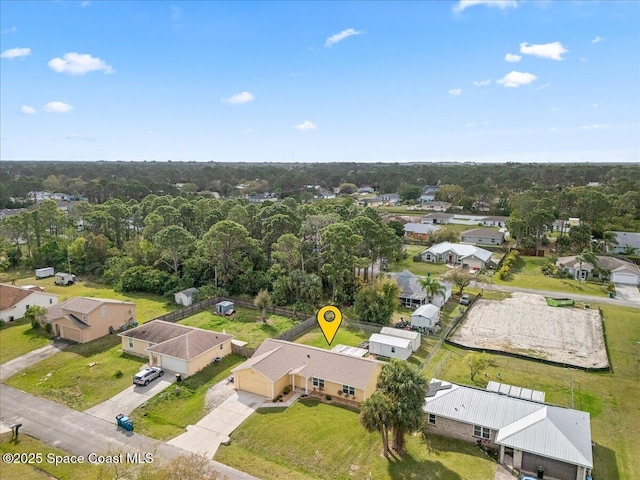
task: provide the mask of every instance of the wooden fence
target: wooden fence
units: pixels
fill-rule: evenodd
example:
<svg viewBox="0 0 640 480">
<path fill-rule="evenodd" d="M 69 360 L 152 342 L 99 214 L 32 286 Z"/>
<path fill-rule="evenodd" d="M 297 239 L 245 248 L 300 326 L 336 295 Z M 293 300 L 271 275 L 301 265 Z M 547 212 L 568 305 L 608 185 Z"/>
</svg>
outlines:
<svg viewBox="0 0 640 480">
<path fill-rule="evenodd" d="M 307 318 L 307 319 L 276 337 L 276 338 L 280 340 L 291 341 L 296 339 L 301 336 L 305 333 L 310 330 L 316 325 L 317 321 L 316 317 L 315 316 Z"/>
</svg>

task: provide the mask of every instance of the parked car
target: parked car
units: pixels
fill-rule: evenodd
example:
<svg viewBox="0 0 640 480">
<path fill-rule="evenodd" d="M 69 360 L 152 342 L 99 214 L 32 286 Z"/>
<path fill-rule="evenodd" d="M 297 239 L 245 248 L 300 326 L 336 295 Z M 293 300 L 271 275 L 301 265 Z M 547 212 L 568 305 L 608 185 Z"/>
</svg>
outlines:
<svg viewBox="0 0 640 480">
<path fill-rule="evenodd" d="M 470 305 L 471 300 L 470 295 L 466 294 L 463 294 L 461 298 L 460 303 L 462 305 Z"/>
<path fill-rule="evenodd" d="M 164 375 L 164 370 L 159 367 L 150 367 L 140 371 L 134 376 L 133 381 L 134 384 L 146 386 L 153 380 Z"/>
</svg>

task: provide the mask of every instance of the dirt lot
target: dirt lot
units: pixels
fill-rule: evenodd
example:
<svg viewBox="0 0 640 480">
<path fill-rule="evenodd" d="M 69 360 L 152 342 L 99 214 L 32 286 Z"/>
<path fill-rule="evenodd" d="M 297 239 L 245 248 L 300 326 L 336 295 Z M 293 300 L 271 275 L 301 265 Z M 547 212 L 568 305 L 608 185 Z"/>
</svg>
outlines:
<svg viewBox="0 0 640 480">
<path fill-rule="evenodd" d="M 532 294 L 513 293 L 512 297 L 501 301 L 479 300 L 470 308 L 462 326 L 449 338 L 452 342 L 469 347 L 515 353 L 581 367 L 594 368 L 608 367 L 608 362 L 599 311 L 568 307 L 549 307 L 544 296 Z"/>
</svg>

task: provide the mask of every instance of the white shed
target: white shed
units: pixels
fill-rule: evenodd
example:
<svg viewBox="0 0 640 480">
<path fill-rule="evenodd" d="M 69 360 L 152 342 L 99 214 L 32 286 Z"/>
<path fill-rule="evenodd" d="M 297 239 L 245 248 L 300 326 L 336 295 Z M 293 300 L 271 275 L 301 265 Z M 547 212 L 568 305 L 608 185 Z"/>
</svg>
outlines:
<svg viewBox="0 0 640 480">
<path fill-rule="evenodd" d="M 412 345 L 412 350 L 413 352 L 417 351 L 420 347 L 421 343 L 421 334 L 418 332 L 401 329 L 397 328 L 387 327 L 383 327 L 380 332 L 381 335 L 386 335 L 410 340 Z"/>
<path fill-rule="evenodd" d="M 70 273 L 62 272 L 57 272 L 59 273 L 55 273 L 55 278 L 54 282 L 56 285 L 60 285 L 65 286 L 74 284 L 75 280 L 75 275 L 74 275 Z"/>
<path fill-rule="evenodd" d="M 198 290 L 195 288 L 189 288 L 184 290 L 183 290 L 174 294 L 174 298 L 176 303 L 180 305 L 186 306 L 190 306 L 197 300 Z"/>
<path fill-rule="evenodd" d="M 440 308 L 432 304 L 427 304 L 421 306 L 417 309 L 411 314 L 411 327 L 420 327 L 430 329 L 434 327 L 439 320 Z"/>
<path fill-rule="evenodd" d="M 437 294 L 432 297 L 430 303 L 440 308 L 442 308 L 445 304 L 452 296 L 452 284 L 447 282 L 439 282 L 442 287 L 443 287 L 444 291 L 444 295 L 440 294 Z"/>
<path fill-rule="evenodd" d="M 411 340 L 401 338 L 392 336 L 377 334 L 372 334 L 369 340 L 369 353 L 372 354 L 391 358 L 395 358 L 405 360 L 411 356 L 412 350 Z"/>
</svg>

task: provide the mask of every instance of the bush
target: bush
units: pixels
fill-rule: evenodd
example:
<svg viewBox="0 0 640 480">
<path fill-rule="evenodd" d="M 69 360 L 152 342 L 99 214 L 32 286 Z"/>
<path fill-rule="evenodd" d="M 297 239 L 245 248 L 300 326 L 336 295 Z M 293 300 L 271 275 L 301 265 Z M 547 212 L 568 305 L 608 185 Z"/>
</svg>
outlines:
<svg viewBox="0 0 640 480">
<path fill-rule="evenodd" d="M 45 323 L 44 329 L 46 333 L 51 334 L 53 330 L 52 325 L 49 323 Z"/>
<path fill-rule="evenodd" d="M 166 272 L 158 270 L 152 267 L 144 266 L 137 266 L 128 269 L 123 273 L 118 286 L 122 292 L 131 292 L 136 291 L 152 293 L 162 295 L 169 291 L 175 289 L 178 283 L 178 278 Z"/>
<path fill-rule="evenodd" d="M 35 318 L 31 320 L 31 325 L 34 330 L 35 330 L 39 329 L 41 325 L 40 324 L 37 319 L 36 320 Z"/>
<path fill-rule="evenodd" d="M 114 374 L 114 378 L 118 379 L 122 377 L 124 375 L 122 371 L 121 370 L 117 370 Z"/>
<path fill-rule="evenodd" d="M 498 277 L 502 280 L 503 280 L 508 277 L 508 276 L 510 273 L 510 269 L 508 266 L 505 266 L 501 267 L 497 273 L 498 273 Z"/>
<path fill-rule="evenodd" d="M 287 385 L 288 386 L 285 386 L 283 390 L 283 394 L 286 395 L 290 393 L 291 391 L 291 386 Z"/>
<path fill-rule="evenodd" d="M 332 396 L 328 394 L 325 397 L 325 398 L 327 401 L 331 401 L 332 400 Z"/>
</svg>

